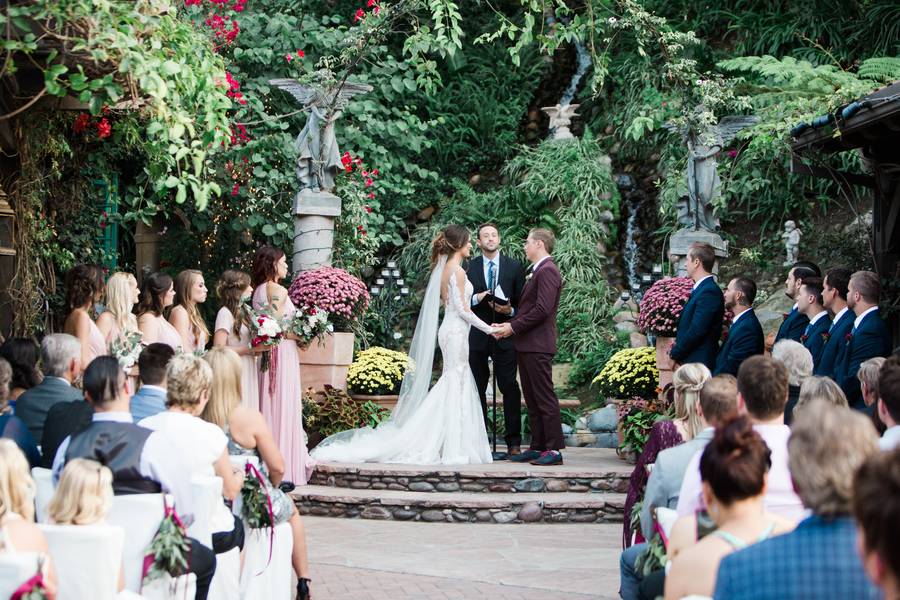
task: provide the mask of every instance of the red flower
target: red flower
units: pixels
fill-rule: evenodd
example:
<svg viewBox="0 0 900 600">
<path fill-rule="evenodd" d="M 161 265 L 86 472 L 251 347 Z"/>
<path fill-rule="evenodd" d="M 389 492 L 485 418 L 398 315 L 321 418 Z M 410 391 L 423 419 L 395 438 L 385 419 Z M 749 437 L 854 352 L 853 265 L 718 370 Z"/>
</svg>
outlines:
<svg viewBox="0 0 900 600">
<path fill-rule="evenodd" d="M 366 187 L 372 186 L 374 183 L 372 179 L 370 178 L 366 178 L 365 183 Z"/>
<path fill-rule="evenodd" d="M 372 208 L 366 204 L 365 209 L 367 213 L 371 213 L 372 212 Z"/>
<path fill-rule="evenodd" d="M 358 22 L 364 18 L 365 16 L 365 11 L 361 8 L 356 11 L 356 12 L 354 16 L 354 22 Z"/>
<path fill-rule="evenodd" d="M 100 122 L 97 123 L 98 139 L 105 139 L 111 135 L 111 126 L 109 122 L 106 118 L 102 118 Z"/>
<path fill-rule="evenodd" d="M 822 336 L 825 343 L 826 343 L 830 340 L 831 334 L 827 332 L 826 332 L 822 334 Z"/>
<path fill-rule="evenodd" d="M 367 197 L 370 199 L 374 199 L 375 197 L 375 196 L 374 192 L 370 192 Z"/>
<path fill-rule="evenodd" d="M 789 313 L 783 313 L 782 315 L 783 321 L 787 320 Z"/>
<path fill-rule="evenodd" d="M 378 169 L 374 169 L 371 173 L 371 175 L 376 176 L 379 174 L 379 173 Z"/>
<path fill-rule="evenodd" d="M 364 169 L 361 173 L 361 174 L 363 177 L 367 177 L 369 174 L 369 172 L 365 170 Z"/>
<path fill-rule="evenodd" d="M 287 62 L 291 62 L 293 58 L 294 57 L 290 54 L 286 54 L 285 57 L 285 59 Z"/>
<path fill-rule="evenodd" d="M 354 162 L 358 165 L 362 165 L 362 159 L 359 157 L 358 157 L 354 159 Z"/>
<path fill-rule="evenodd" d="M 302 49 L 298 49 L 296 52 L 296 53 L 299 58 L 303 58 L 305 57 L 305 53 Z"/>
<path fill-rule="evenodd" d="M 239 193 L 240 189 L 240 185 L 237 183 L 235 183 L 232 189 L 231 194 L 233 196 L 237 196 Z"/>
<path fill-rule="evenodd" d="M 315 307 L 311 307 L 313 308 L 310 308 L 309 313 L 311 315 L 316 315 L 317 313 L 317 311 Z"/>
<path fill-rule="evenodd" d="M 365 5 L 369 8 L 374 7 L 372 6 L 377 6 L 378 4 L 377 0 L 368 0 L 367 4 Z"/>
<path fill-rule="evenodd" d="M 358 225 L 356 230 L 363 231 L 363 229 L 364 229 L 362 225 Z"/>
<path fill-rule="evenodd" d="M 809 338 L 809 336 L 805 334 L 803 334 L 802 336 L 801 334 L 800 341 L 801 343 L 805 343 Z"/>
<path fill-rule="evenodd" d="M 80 113 L 76 118 L 73 125 L 73 129 L 74 133 L 78 134 L 83 132 L 89 126 L 90 122 L 90 116 L 86 113 Z"/>
<path fill-rule="evenodd" d="M 376 5 L 372 12 L 373 15 L 378 15 L 380 12 L 380 7 Z"/>
<path fill-rule="evenodd" d="M 853 333 L 851 332 L 846 335 L 845 338 L 846 341 L 849 342 L 853 339 Z"/>
</svg>

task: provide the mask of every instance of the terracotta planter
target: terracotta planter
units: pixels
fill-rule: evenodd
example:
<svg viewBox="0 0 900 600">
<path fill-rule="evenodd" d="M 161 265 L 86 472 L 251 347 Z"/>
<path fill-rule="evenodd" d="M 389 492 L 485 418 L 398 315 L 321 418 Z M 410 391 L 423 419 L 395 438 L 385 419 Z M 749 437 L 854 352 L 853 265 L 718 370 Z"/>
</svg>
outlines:
<svg viewBox="0 0 900 600">
<path fill-rule="evenodd" d="M 375 395 L 351 394 L 351 397 L 355 400 L 362 402 L 371 401 L 383 408 L 386 408 L 392 411 L 396 405 L 399 397 L 398 395 Z"/>
<path fill-rule="evenodd" d="M 673 382 L 673 372 L 670 368 L 671 360 L 669 356 L 669 349 L 674 343 L 675 338 L 667 337 L 656 337 L 656 360 L 659 373 L 659 386 L 660 390 L 664 390 L 667 385 Z M 660 399 L 662 399 L 662 392 L 660 392 Z"/>
<path fill-rule="evenodd" d="M 338 389 L 346 390 L 346 381 L 349 367 L 353 360 L 353 354 L 355 338 L 354 334 L 338 332 L 327 336 L 323 345 L 314 340 L 306 349 L 299 350 L 299 357 L 301 376 L 301 384 L 303 388 L 312 387 L 317 390 L 323 389 L 326 384 L 330 385 Z"/>
</svg>

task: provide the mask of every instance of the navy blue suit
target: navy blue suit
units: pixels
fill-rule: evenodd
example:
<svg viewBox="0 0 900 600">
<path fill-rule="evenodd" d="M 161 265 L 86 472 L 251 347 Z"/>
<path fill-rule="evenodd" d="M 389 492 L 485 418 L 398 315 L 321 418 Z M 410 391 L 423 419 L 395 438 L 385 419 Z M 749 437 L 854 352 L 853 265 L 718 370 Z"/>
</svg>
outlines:
<svg viewBox="0 0 900 600">
<path fill-rule="evenodd" d="M 801 338 L 803 346 L 808 349 L 812 356 L 814 365 L 818 363 L 821 357 L 825 344 L 824 334 L 830 329 L 831 321 L 827 314 L 814 323 L 807 325 Z"/>
<path fill-rule="evenodd" d="M 870 358 L 881 356 L 886 357 L 890 355 L 892 350 L 892 340 L 891 335 L 887 327 L 876 310 L 866 315 L 858 326 L 851 330 L 851 337 L 847 344 L 843 357 L 842 368 L 838 370 L 841 377 L 837 380 L 844 392 L 851 407 L 861 410 L 865 409 L 857 373 L 861 363 Z"/>
<path fill-rule="evenodd" d="M 784 339 L 790 339 L 799 342 L 804 332 L 806 327 L 809 323 L 809 318 L 803 314 L 795 307 L 790 312 L 779 328 L 775 340 L 776 343 Z"/>
<path fill-rule="evenodd" d="M 705 364 L 711 371 L 715 366 L 718 349 L 718 342 L 721 336 L 724 311 L 724 295 L 712 276 L 708 277 L 692 292 L 679 319 L 675 342 L 670 351 L 671 358 L 680 364 L 699 362 Z"/>
<path fill-rule="evenodd" d="M 759 321 L 751 307 L 737 319 L 730 327 L 727 339 L 720 349 L 713 373 L 713 375 L 726 374 L 736 375 L 742 362 L 751 356 L 764 353 L 765 343 L 763 331 Z"/>
<path fill-rule="evenodd" d="M 825 344 L 819 360 L 814 365 L 814 375 L 829 377 L 837 381 L 839 377 L 837 371 L 842 365 L 844 350 L 846 346 L 846 337 L 850 332 L 856 317 L 852 310 L 847 309 L 838 321 L 832 322 L 829 332 L 829 339 Z"/>
</svg>

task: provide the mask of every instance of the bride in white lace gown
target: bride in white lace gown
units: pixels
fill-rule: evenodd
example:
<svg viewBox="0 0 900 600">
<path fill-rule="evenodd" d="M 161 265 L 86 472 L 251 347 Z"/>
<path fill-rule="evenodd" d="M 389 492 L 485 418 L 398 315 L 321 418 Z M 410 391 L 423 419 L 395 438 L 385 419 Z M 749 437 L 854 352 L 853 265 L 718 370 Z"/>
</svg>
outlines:
<svg viewBox="0 0 900 600">
<path fill-rule="evenodd" d="M 433 268 L 410 349 L 413 365 L 404 378 L 398 403 L 390 419 L 374 429 L 368 427 L 334 434 L 318 445 L 311 454 L 316 460 L 349 463 L 368 462 L 447 465 L 489 463 L 492 459 L 475 382 L 468 361 L 468 338 L 471 325 L 490 335 L 494 330 L 470 311 L 472 287 L 460 262 L 470 254 L 469 232 L 463 227 L 451 225 L 444 229 L 433 242 L 432 262 Z M 429 390 L 436 337 L 443 357 L 443 371 L 434 386 Z M 437 329 L 439 306 L 444 305 L 444 318 Z"/>
</svg>

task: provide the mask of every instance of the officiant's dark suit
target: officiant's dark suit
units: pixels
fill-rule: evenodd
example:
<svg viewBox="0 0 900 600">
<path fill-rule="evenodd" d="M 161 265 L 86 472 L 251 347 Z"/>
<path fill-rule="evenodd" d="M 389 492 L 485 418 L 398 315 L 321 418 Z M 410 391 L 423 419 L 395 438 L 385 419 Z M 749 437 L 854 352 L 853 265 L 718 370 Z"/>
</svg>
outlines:
<svg viewBox="0 0 900 600">
<path fill-rule="evenodd" d="M 517 361 L 516 352 L 512 338 L 495 339 L 472 327 L 469 336 L 469 363 L 477 385 L 482 405 L 486 426 L 490 429 L 487 416 L 486 391 L 490 377 L 488 358 L 493 358 L 498 387 L 503 397 L 504 421 L 506 425 L 505 440 L 508 448 L 521 446 L 521 394 L 517 379 Z M 467 266 L 467 276 L 473 286 L 473 304 L 477 295 L 489 290 L 489 267 L 493 267 L 495 286 L 501 288 L 504 294 L 509 298 L 514 311 L 518 307 L 525 281 L 523 265 L 514 259 L 498 254 L 491 266 L 483 256 L 472 259 Z M 505 323 L 515 315 L 495 314 L 487 302 L 480 302 L 471 306 L 473 313 L 486 323 Z"/>
</svg>

